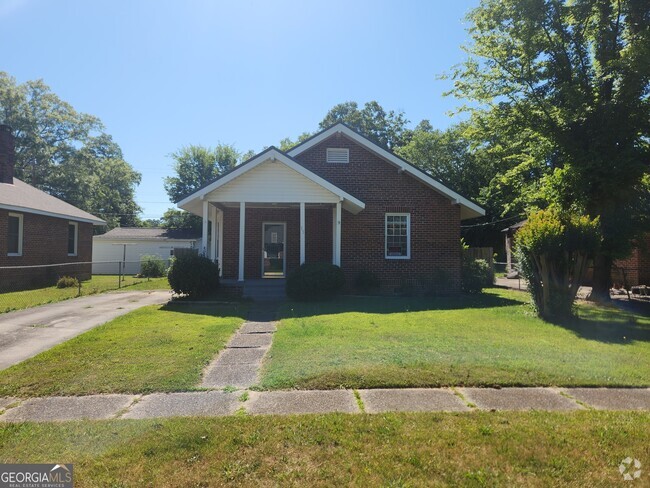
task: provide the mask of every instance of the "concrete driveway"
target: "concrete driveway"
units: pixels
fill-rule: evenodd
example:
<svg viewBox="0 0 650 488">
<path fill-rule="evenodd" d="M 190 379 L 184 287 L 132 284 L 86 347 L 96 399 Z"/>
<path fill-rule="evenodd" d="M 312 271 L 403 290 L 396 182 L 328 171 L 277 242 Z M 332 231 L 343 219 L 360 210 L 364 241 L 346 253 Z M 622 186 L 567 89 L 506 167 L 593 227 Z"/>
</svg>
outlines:
<svg viewBox="0 0 650 488">
<path fill-rule="evenodd" d="M 95 327 L 136 309 L 148 305 L 166 303 L 171 297 L 170 291 L 131 291 L 100 294 L 72 299 L 0 315 L 0 370 L 4 369 L 50 348 Z"/>
</svg>

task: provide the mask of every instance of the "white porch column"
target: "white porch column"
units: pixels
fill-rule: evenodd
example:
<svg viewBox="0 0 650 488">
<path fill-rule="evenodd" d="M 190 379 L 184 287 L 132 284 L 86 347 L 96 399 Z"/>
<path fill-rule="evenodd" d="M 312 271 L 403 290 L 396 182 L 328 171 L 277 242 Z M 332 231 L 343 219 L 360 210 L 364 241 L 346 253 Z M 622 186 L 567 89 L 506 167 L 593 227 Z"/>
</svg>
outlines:
<svg viewBox="0 0 650 488">
<path fill-rule="evenodd" d="M 209 205 L 207 200 L 204 200 L 202 204 L 202 243 L 201 254 L 208 256 L 209 252 L 208 245 L 208 217 Z"/>
<path fill-rule="evenodd" d="M 337 221 L 336 214 L 336 208 L 334 205 L 332 208 L 332 264 L 336 264 L 336 228 L 337 230 L 336 221 Z"/>
<path fill-rule="evenodd" d="M 221 209 L 217 209 L 217 239 L 218 243 L 217 250 L 217 258 L 219 262 L 219 273 L 222 277 L 223 265 L 223 212 Z"/>
<path fill-rule="evenodd" d="M 241 201 L 240 204 L 240 222 L 239 249 L 239 268 L 238 281 L 244 281 L 244 260 L 245 238 L 245 202 Z"/>
<path fill-rule="evenodd" d="M 215 260 L 217 255 L 216 249 L 217 233 L 217 209 L 212 204 L 210 207 L 210 220 L 212 224 L 211 229 L 211 236 L 210 251 L 209 255 L 210 259 Z"/>
<path fill-rule="evenodd" d="M 335 249 L 334 264 L 340 267 L 341 263 L 341 203 L 340 201 L 336 203 L 335 214 L 335 231 Z"/>
<path fill-rule="evenodd" d="M 305 240 L 306 236 L 305 223 L 305 213 L 306 211 L 305 206 L 305 202 L 301 202 L 300 205 L 300 263 L 301 265 L 305 263 Z"/>
</svg>

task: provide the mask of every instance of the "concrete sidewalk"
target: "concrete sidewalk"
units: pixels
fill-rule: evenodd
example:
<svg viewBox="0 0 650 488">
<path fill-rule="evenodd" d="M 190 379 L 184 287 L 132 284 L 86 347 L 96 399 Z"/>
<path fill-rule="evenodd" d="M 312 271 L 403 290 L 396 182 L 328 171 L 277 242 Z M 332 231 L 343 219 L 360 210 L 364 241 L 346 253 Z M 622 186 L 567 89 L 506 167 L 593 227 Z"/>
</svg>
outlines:
<svg viewBox="0 0 650 488">
<path fill-rule="evenodd" d="M 89 419 L 125 419 L 160 418 L 180 416 L 201 417 L 232 415 L 236 413 L 284 415 L 297 414 L 321 414 L 339 412 L 355 414 L 367 413 L 402 412 L 537 411 L 561 411 L 568 412 L 587 409 L 650 411 L 650 388 L 444 388 L 310 391 L 302 390 L 258 392 L 245 390 L 233 391 L 216 390 L 178 393 L 156 393 L 148 395 L 97 395 L 81 397 L 49 397 L 28 399 L 0 398 L 0 422 L 45 421 L 59 421 Z"/>
<path fill-rule="evenodd" d="M 72 299 L 0 315 L 0 370 L 6 368 L 46 350 L 56 345 L 126 313 L 146 305 L 166 303 L 171 297 L 170 291 L 129 291 L 106 293 Z"/>
</svg>

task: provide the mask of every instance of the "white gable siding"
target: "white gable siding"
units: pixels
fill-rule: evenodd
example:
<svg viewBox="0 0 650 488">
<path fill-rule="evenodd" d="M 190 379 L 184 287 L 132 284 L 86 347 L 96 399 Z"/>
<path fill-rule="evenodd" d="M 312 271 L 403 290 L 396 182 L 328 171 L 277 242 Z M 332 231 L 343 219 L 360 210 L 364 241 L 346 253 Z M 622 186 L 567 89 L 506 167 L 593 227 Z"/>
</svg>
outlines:
<svg viewBox="0 0 650 488">
<path fill-rule="evenodd" d="M 341 200 L 338 196 L 307 178 L 279 161 L 267 161 L 211 192 L 206 195 L 207 201 L 226 202 L 238 202 L 242 201 L 256 203 L 274 202 L 283 203 L 297 202 L 314 203 L 335 203 Z"/>
</svg>

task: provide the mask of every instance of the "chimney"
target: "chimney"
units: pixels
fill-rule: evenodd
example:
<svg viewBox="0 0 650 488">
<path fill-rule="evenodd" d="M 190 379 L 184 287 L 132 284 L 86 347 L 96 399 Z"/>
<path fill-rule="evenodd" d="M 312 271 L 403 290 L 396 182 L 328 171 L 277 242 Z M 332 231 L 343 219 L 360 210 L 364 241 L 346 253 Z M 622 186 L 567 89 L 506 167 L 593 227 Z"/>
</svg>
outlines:
<svg viewBox="0 0 650 488">
<path fill-rule="evenodd" d="M 13 184 L 14 169 L 15 163 L 15 142 L 11 127 L 7 125 L 0 125 L 0 183 L 4 183 Z"/>
</svg>

